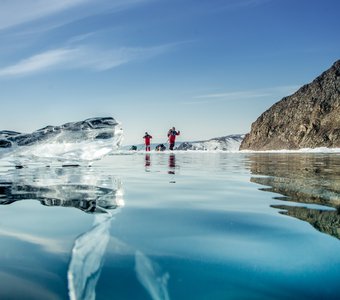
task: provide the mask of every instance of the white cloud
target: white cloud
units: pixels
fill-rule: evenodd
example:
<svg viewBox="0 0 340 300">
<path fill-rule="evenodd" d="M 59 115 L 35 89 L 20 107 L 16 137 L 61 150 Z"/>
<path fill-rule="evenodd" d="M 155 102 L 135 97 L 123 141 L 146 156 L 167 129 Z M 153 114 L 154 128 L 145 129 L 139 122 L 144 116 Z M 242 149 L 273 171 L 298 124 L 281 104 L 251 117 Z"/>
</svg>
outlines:
<svg viewBox="0 0 340 300">
<path fill-rule="evenodd" d="M 89 16 L 104 13 L 122 11 L 146 3 L 159 0 L 51 0 L 47 1 L 43 0 L 12 0 L 10 1 L 0 1 L 0 36 L 7 40 L 0 52 L 10 57 L 11 53 L 19 50 L 24 51 L 29 48 L 26 46 L 35 42 L 41 33 L 45 33 L 52 29 Z M 36 53 L 31 55 L 25 54 L 19 59 L 11 64 L 8 59 L 4 59 L 0 65 L 0 78 L 6 77 L 25 76 L 36 73 L 57 69 L 77 69 L 82 68 L 100 71 L 111 69 L 120 65 L 125 64 L 138 59 L 145 59 L 160 54 L 170 48 L 170 46 L 163 46 L 144 48 L 136 48 L 122 47 L 113 49 L 103 48 L 94 48 L 79 45 L 97 34 L 95 32 L 86 32 L 64 42 L 55 48 L 46 52 Z"/>
<path fill-rule="evenodd" d="M 38 72 L 44 70 L 55 67 L 64 63 L 71 60 L 75 56 L 76 50 L 68 49 L 59 49 L 55 50 L 49 51 L 39 54 L 38 54 L 23 60 L 13 65 L 0 69 L 0 77 L 15 76 L 25 75 Z"/>
<path fill-rule="evenodd" d="M 115 49 L 101 51 L 96 49 L 92 49 L 82 48 L 82 57 L 79 57 L 79 61 L 75 63 L 75 67 L 83 67 L 93 69 L 99 71 L 107 70 L 136 60 L 148 59 L 153 57 L 164 53 L 169 51 L 173 46 L 171 45 L 165 45 L 161 46 L 158 46 L 146 48 L 141 47 L 135 48 L 127 47 L 123 47 Z"/>
<path fill-rule="evenodd" d="M 215 98 L 232 99 L 247 98 L 262 97 L 270 95 L 267 93 L 269 92 L 259 91 L 261 90 L 257 90 L 255 91 L 245 91 L 235 92 L 221 93 L 202 95 L 193 97 L 194 99 L 207 98 Z"/>
<path fill-rule="evenodd" d="M 175 45 L 163 45 L 146 48 L 137 48 L 121 47 L 121 48 L 105 50 L 82 46 L 71 48 L 62 48 L 49 51 L 34 55 L 9 66 L 0 69 L 0 77 L 9 77 L 22 76 L 55 69 L 89 69 L 97 71 L 101 71 L 108 70 L 135 60 L 147 59 L 166 52 L 173 48 Z"/>
<path fill-rule="evenodd" d="M 260 6 L 272 1 L 273 0 L 233 0 L 231 1 L 227 1 L 221 9 L 233 10 L 238 9 L 247 9 L 252 8 L 258 6 Z"/>
<path fill-rule="evenodd" d="M 84 3 L 88 2 L 90 0 L 48 0 L 50 1 L 42 0 L 12 0 L 10 1 L 1 1 L 0 6 L 0 29 L 6 28 L 30 21 L 59 12 Z"/>
<path fill-rule="evenodd" d="M 202 95 L 195 96 L 192 98 L 196 100 L 194 100 L 185 102 L 185 104 L 212 103 L 210 102 L 228 101 L 246 99 L 262 98 L 267 97 L 274 97 L 278 95 L 287 95 L 293 93 L 301 86 L 293 85 L 291 86 L 282 86 L 259 89 L 242 91 L 233 92 L 219 93 L 214 93 Z"/>
<path fill-rule="evenodd" d="M 116 1 L 108 0 L 74 0 L 12 0 L 8 1 L 0 1 L 0 30 L 23 24 L 66 11 L 76 8 L 78 10 L 64 18 L 59 19 L 60 25 L 81 18 L 98 13 L 110 11 L 117 11 L 129 8 L 142 3 L 153 1 L 151 0 L 114 0 Z M 54 24 L 54 27 L 58 25 Z"/>
</svg>

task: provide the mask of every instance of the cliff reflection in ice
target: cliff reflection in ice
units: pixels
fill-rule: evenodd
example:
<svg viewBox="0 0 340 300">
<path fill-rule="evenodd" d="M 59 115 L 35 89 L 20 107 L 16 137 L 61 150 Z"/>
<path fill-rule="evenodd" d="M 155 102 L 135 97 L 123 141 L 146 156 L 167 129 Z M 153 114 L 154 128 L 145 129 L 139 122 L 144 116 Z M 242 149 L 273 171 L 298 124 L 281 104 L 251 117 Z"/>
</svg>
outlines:
<svg viewBox="0 0 340 300">
<path fill-rule="evenodd" d="M 250 166 L 252 174 L 251 181 L 267 187 L 260 190 L 264 191 L 273 192 L 283 195 L 283 197 L 274 197 L 277 199 L 292 202 L 288 205 L 271 205 L 273 207 L 281 210 L 280 213 L 288 215 L 310 223 L 316 229 L 340 239 L 340 155 L 315 154 L 254 154 L 249 156 Z M 324 208 L 320 207 L 314 208 L 315 204 L 324 206 Z"/>
</svg>

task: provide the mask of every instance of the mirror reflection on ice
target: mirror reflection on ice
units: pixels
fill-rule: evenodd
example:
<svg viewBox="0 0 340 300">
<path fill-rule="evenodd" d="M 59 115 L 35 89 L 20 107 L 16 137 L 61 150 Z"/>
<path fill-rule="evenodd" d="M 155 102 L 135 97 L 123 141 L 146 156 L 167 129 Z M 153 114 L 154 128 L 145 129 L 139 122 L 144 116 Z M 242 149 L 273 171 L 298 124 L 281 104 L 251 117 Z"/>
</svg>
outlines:
<svg viewBox="0 0 340 300">
<path fill-rule="evenodd" d="M 33 168 L 11 169 L 4 174 L 0 174 L 0 205 L 8 205 L 20 201 L 35 199 L 45 206 L 54 207 L 77 208 L 86 213 L 95 214 L 110 214 L 118 208 L 124 206 L 122 186 L 120 179 L 108 174 L 100 174 L 93 168 L 49 168 L 41 167 L 39 168 Z"/>
<path fill-rule="evenodd" d="M 52 207 L 76 208 L 94 216 L 94 221 L 91 228 L 76 238 L 72 249 L 70 262 L 67 274 L 70 299 L 82 299 L 86 300 L 95 299 L 95 288 L 101 272 L 102 262 L 110 236 L 111 221 L 124 205 L 122 184 L 120 178 L 106 173 L 100 173 L 94 168 L 48 168 L 43 167 L 39 168 L 33 168 L 11 169 L 0 175 L 0 205 L 10 205 L 20 201 L 35 199 L 43 205 Z"/>
<path fill-rule="evenodd" d="M 70 260 L 67 271 L 67 281 L 69 300 L 79 299 L 92 300 L 96 298 L 97 283 L 101 275 L 105 255 L 109 241 L 118 248 L 123 247 L 134 253 L 135 267 L 135 276 L 153 300 L 169 300 L 167 285 L 169 274 L 163 271 L 161 267 L 140 250 L 110 234 L 111 224 L 125 206 L 124 193 L 120 177 L 112 175 L 110 169 L 106 171 L 97 167 L 90 168 L 86 167 L 67 168 L 59 167 L 13 168 L 0 172 L 0 206 L 13 205 L 26 200 L 37 200 L 43 205 L 52 208 L 75 208 L 93 216 L 92 226 L 87 231 L 83 232 L 75 238 L 70 255 Z"/>
<path fill-rule="evenodd" d="M 59 126 L 47 126 L 28 134 L 5 130 L 0 131 L 0 158 L 5 158 L 17 164 L 34 161 L 49 163 L 60 161 L 66 163 L 74 163 L 89 162 L 100 159 L 106 155 L 118 149 L 121 144 L 123 131 L 119 123 L 113 117 L 99 117 L 87 119 L 83 121 L 67 123 Z"/>
</svg>

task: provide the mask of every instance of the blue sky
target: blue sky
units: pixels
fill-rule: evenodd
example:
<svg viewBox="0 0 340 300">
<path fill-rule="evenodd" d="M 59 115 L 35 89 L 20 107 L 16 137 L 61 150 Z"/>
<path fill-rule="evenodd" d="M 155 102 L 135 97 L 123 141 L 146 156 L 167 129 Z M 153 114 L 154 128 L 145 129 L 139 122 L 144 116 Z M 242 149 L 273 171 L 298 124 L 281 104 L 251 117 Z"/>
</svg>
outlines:
<svg viewBox="0 0 340 300">
<path fill-rule="evenodd" d="M 125 144 L 141 143 L 143 134 L 147 131 L 154 136 L 154 142 L 165 142 L 167 130 L 174 125 L 183 132 L 178 141 L 198 140 L 238 133 L 246 133 L 260 114 L 283 97 L 289 95 L 330 67 L 340 56 L 340 27 L 339 23 L 340 1 L 335 0 L 112 0 L 12 0 L 0 2 L 0 94 L 1 108 L 0 129 L 29 132 L 48 125 L 57 125 L 96 116 L 112 116 L 122 122 L 125 134 Z"/>
</svg>

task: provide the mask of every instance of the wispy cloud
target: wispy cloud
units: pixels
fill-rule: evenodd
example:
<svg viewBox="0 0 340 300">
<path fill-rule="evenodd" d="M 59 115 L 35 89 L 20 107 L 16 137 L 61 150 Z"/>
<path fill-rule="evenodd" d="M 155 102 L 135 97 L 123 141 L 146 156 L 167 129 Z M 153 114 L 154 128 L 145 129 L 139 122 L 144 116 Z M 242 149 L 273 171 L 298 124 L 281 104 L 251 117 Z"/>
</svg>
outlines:
<svg viewBox="0 0 340 300">
<path fill-rule="evenodd" d="M 272 97 L 278 95 L 287 95 L 292 93 L 296 91 L 300 86 L 294 85 L 289 86 L 282 86 L 267 88 L 251 90 L 231 92 L 221 93 L 214 93 L 194 96 L 191 101 L 187 101 L 183 104 L 200 104 L 216 102 L 229 101 L 247 99 L 252 99 L 268 97 Z"/>
<path fill-rule="evenodd" d="M 64 48 L 56 49 L 34 55 L 9 66 L 0 68 L 0 77 L 8 77 L 23 76 L 56 69 L 88 69 L 98 71 L 108 70 L 133 61 L 147 59 L 164 53 L 175 47 L 175 45 L 170 44 L 168 45 L 164 45 L 146 48 L 139 48 L 123 47 L 115 49 L 102 50 L 90 47 L 82 46 L 71 48 Z"/>
<path fill-rule="evenodd" d="M 47 1 L 43 0 L 12 0 L 10 1 L 1 1 L 0 8 L 0 29 L 6 28 L 41 18 L 76 6 L 85 3 L 89 0 L 51 0 Z"/>
<path fill-rule="evenodd" d="M 274 1 L 272 0 L 230 0 L 232 1 L 227 1 L 222 8 L 223 9 L 231 10 L 238 9 L 246 9 L 251 8 L 262 5 L 269 2 Z"/>
<path fill-rule="evenodd" d="M 149 58 L 169 50 L 172 45 L 164 45 L 152 47 L 121 47 L 113 49 L 109 46 L 111 42 L 101 39 L 99 45 L 89 46 L 99 35 L 102 29 L 95 28 L 91 33 L 85 30 L 73 36 L 71 30 L 69 35 L 66 26 L 84 18 L 126 10 L 158 0 L 53 0 L 13 0 L 9 1 L 0 1 L 0 37 L 5 42 L 0 51 L 0 55 L 7 56 L 0 65 L 0 78 L 28 75 L 58 69 L 89 69 L 99 71 L 107 70 L 136 60 Z M 44 38 L 57 45 L 50 50 L 44 52 L 27 54 L 35 47 L 35 43 L 43 44 Z M 50 36 L 47 32 L 61 27 L 61 31 L 53 31 Z M 16 61 L 12 59 L 12 53 L 16 53 L 15 57 L 21 57 Z"/>
<path fill-rule="evenodd" d="M 72 57 L 75 57 L 77 50 L 73 49 L 58 49 L 38 54 L 28 58 L 24 59 L 13 65 L 0 69 L 0 77 L 17 76 L 30 74 L 34 73 L 55 67 L 59 65 L 64 64 L 68 61 L 71 61 Z"/>
<path fill-rule="evenodd" d="M 268 96 L 268 92 L 265 92 L 260 90 L 257 90 L 253 91 L 243 91 L 235 92 L 221 93 L 202 95 L 193 97 L 194 99 L 211 98 L 209 99 L 213 98 L 218 99 L 216 98 L 222 99 L 220 98 L 227 99 L 231 99 L 248 98 L 261 97 Z"/>
<path fill-rule="evenodd" d="M 88 68 L 93 70 L 102 71 L 114 68 L 121 65 L 129 63 L 133 61 L 140 60 L 149 59 L 155 56 L 160 55 L 173 49 L 174 45 L 160 45 L 162 46 L 148 47 L 149 48 L 141 47 L 134 48 L 130 47 L 123 47 L 115 49 L 104 50 L 100 50 L 89 48 L 80 48 L 79 55 L 77 59 L 74 63 L 73 67 L 78 68 Z"/>
<path fill-rule="evenodd" d="M 59 24 L 54 24 L 54 27 L 59 26 L 63 23 L 67 23 L 77 19 L 86 17 L 90 15 L 97 14 L 103 12 L 124 10 L 143 3 L 153 1 L 151 0 L 117 0 L 113 1 L 109 0 L 98 0 L 94 1 L 90 0 L 13 0 L 9 1 L 0 1 L 0 30 L 9 28 L 15 26 L 34 21 L 60 13 L 74 9 L 78 9 L 76 12 L 58 19 Z"/>
</svg>

